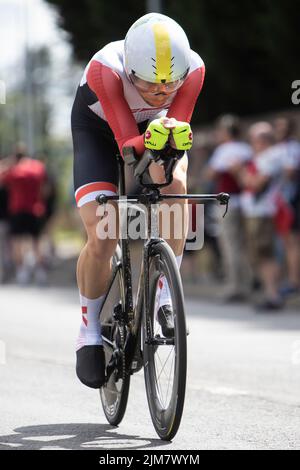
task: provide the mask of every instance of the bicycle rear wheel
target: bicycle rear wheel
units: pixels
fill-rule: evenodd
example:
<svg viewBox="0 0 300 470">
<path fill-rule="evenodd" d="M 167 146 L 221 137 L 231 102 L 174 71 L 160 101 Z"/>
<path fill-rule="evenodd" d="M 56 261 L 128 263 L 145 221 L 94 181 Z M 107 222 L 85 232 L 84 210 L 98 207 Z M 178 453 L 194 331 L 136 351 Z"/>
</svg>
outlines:
<svg viewBox="0 0 300 470">
<path fill-rule="evenodd" d="M 147 343 L 147 317 L 144 321 L 144 367 L 145 381 L 148 403 L 153 424 L 160 438 L 164 440 L 171 440 L 177 433 L 181 420 L 184 405 L 186 381 L 187 358 L 186 343 L 186 329 L 183 290 L 179 272 L 173 252 L 166 242 L 162 242 L 153 246 L 149 262 L 149 314 L 148 321 L 150 325 L 151 335 L 150 341 Z M 161 327 L 157 320 L 158 300 L 162 280 L 168 284 L 173 311 L 174 333 L 173 338 L 165 338 L 162 333 Z"/>
<path fill-rule="evenodd" d="M 130 382 L 130 375 L 126 372 L 124 351 L 126 338 L 126 326 L 120 321 L 115 319 L 115 314 L 118 313 L 118 309 L 123 309 L 125 305 L 125 296 L 121 269 L 118 269 L 116 276 L 111 289 L 108 302 L 106 301 L 101 313 L 101 327 L 105 357 L 107 380 L 105 384 L 100 390 L 100 396 L 104 413 L 108 422 L 112 425 L 117 426 L 122 420 L 126 410 L 128 398 Z M 121 251 L 118 245 L 113 260 L 113 272 L 121 258 Z"/>
</svg>

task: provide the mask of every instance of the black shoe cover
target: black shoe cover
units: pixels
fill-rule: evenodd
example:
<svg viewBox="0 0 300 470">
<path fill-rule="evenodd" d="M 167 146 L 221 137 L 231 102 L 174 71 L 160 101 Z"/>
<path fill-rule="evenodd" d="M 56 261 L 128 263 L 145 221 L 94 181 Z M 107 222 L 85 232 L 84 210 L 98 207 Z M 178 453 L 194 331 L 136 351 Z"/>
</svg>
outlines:
<svg viewBox="0 0 300 470">
<path fill-rule="evenodd" d="M 77 376 L 82 383 L 87 386 L 91 388 L 98 389 L 102 387 L 105 381 L 105 358 L 103 346 L 97 345 L 90 345 L 83 347 L 76 352 L 77 359 L 76 366 L 76 372 Z"/>
</svg>

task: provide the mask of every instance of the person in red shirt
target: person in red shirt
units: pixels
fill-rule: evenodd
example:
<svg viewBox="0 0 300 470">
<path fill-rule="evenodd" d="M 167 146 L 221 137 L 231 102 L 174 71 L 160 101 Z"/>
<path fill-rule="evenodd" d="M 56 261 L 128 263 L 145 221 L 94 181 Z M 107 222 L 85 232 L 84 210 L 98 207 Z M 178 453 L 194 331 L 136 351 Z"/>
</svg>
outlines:
<svg viewBox="0 0 300 470">
<path fill-rule="evenodd" d="M 6 167 L 2 165 L 2 171 L 0 167 L 0 177 L 2 184 L 6 187 L 8 195 L 8 214 L 12 248 L 12 255 L 16 270 L 16 278 L 19 283 L 25 283 L 29 281 L 29 275 L 24 258 L 28 247 L 28 240 L 36 260 L 36 275 L 41 278 L 41 271 L 42 259 L 39 244 L 39 239 L 43 225 L 43 219 L 45 212 L 45 205 L 43 195 L 43 191 L 46 181 L 46 171 L 43 163 L 26 156 L 24 150 L 19 149 L 14 156 L 7 160 Z"/>
</svg>

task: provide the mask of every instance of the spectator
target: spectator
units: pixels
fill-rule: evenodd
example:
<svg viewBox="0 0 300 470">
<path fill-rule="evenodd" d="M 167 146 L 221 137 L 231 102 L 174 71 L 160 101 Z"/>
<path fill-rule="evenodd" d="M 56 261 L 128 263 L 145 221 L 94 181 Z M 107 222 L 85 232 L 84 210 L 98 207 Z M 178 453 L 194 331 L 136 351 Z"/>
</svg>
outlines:
<svg viewBox="0 0 300 470">
<path fill-rule="evenodd" d="M 231 167 L 237 165 L 242 166 L 248 163 L 252 156 L 252 152 L 249 145 L 240 140 L 240 123 L 237 117 L 230 115 L 226 115 L 217 120 L 216 133 L 216 140 L 218 145 L 211 158 L 206 173 L 206 178 L 211 181 L 215 181 L 215 190 L 218 192 L 225 192 L 231 194 L 230 209 L 227 216 L 223 219 L 222 228 L 220 236 L 220 247 L 224 264 L 225 280 L 226 282 L 225 301 L 241 301 L 249 294 L 250 278 L 244 253 L 244 241 L 243 222 L 240 203 L 241 187 L 235 174 L 231 172 Z"/>
<path fill-rule="evenodd" d="M 45 211 L 42 223 L 43 240 L 45 246 L 46 243 L 47 265 L 50 266 L 55 263 L 56 255 L 56 250 L 54 238 L 55 216 L 57 211 L 58 195 L 58 188 L 57 177 L 51 168 L 49 158 L 46 154 L 42 154 L 35 157 L 45 165 L 47 177 L 44 185 L 43 194 L 44 201 L 45 207 Z"/>
<path fill-rule="evenodd" d="M 258 305 L 259 309 L 268 310 L 279 310 L 282 306 L 282 302 L 278 292 L 279 275 L 280 269 L 275 256 L 275 229 L 274 220 L 277 210 L 277 199 L 279 195 L 280 181 L 282 173 L 282 159 L 280 153 L 274 144 L 274 133 L 271 125 L 266 122 L 260 122 L 250 127 L 250 140 L 254 153 L 254 160 L 246 169 L 240 168 L 235 173 L 245 189 L 242 196 L 242 209 L 245 216 L 247 240 L 251 264 L 263 287 L 264 301 Z"/>
<path fill-rule="evenodd" d="M 7 268 L 7 264 L 8 260 L 7 261 L 8 243 L 7 237 L 8 229 L 8 196 L 7 191 L 4 185 L 0 183 L 0 284 L 4 282 L 6 277 Z M 3 167 L 3 162 L 0 160 L 0 169 L 2 165 Z"/>
<path fill-rule="evenodd" d="M 7 189 L 8 193 L 8 206 L 13 260 L 16 268 L 16 281 L 21 284 L 28 283 L 30 279 L 30 275 L 28 267 L 26 263 L 25 253 L 28 253 L 28 242 L 34 255 L 35 265 L 35 274 L 38 282 L 45 282 L 45 272 L 43 266 L 43 261 L 39 244 L 39 238 L 42 226 L 42 219 L 45 213 L 45 206 L 43 198 L 43 191 L 46 179 L 46 174 L 44 165 L 40 162 L 32 159 L 26 156 L 24 148 L 19 146 L 13 159 L 7 168 L 2 168 L 0 179 Z"/>
<path fill-rule="evenodd" d="M 293 211 L 294 217 L 293 224 L 289 232 L 283 237 L 286 255 L 288 280 L 287 284 L 282 286 L 281 293 L 285 296 L 298 292 L 300 288 L 300 144 L 293 137 L 295 129 L 295 124 L 291 119 L 285 118 L 277 118 L 274 123 L 275 131 L 275 136 L 282 154 L 284 172 L 283 193 L 286 200 L 290 205 Z"/>
</svg>

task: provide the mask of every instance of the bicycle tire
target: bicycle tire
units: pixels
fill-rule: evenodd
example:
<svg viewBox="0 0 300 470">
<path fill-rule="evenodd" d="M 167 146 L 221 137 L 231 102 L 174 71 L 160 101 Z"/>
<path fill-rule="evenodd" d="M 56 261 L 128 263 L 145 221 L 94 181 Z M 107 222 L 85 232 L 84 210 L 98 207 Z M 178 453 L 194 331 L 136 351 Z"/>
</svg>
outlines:
<svg viewBox="0 0 300 470">
<path fill-rule="evenodd" d="M 111 425 L 116 426 L 122 421 L 126 410 L 128 399 L 130 384 L 130 376 L 126 370 L 125 354 L 123 352 L 121 360 L 122 361 L 121 370 L 114 370 L 109 380 L 100 390 L 100 395 L 102 406 L 106 419 Z M 116 344 L 117 339 L 117 335 L 119 335 L 118 342 L 124 352 L 126 336 L 126 325 L 116 322 L 113 318 L 113 312 L 112 310 L 104 325 L 102 325 L 103 331 L 103 337 L 108 339 L 112 343 Z M 118 281 L 117 279 L 120 295 L 120 301 L 123 309 L 125 304 L 125 295 L 122 274 L 120 269 L 117 273 Z M 105 362 L 107 366 L 111 358 L 113 351 L 108 342 L 104 339 L 103 343 L 105 355 Z M 113 269 L 121 259 L 121 251 L 119 245 L 118 245 L 113 258 Z M 121 380 L 122 382 L 120 389 L 118 391 L 116 384 Z"/>
<path fill-rule="evenodd" d="M 155 429 L 161 440 L 171 441 L 177 433 L 181 421 L 184 405 L 186 384 L 187 362 L 186 328 L 184 306 L 184 300 L 182 284 L 174 253 L 166 242 L 159 242 L 153 246 L 150 256 L 149 263 L 149 310 L 150 320 L 153 324 L 157 286 L 160 275 L 164 274 L 168 282 L 171 295 L 174 318 L 174 350 L 175 354 L 174 369 L 174 378 L 172 386 L 172 392 L 169 405 L 165 410 L 160 400 L 156 373 L 155 356 L 158 347 L 145 342 L 147 335 L 144 322 L 144 342 L 143 346 L 144 356 L 144 369 L 145 383 L 148 403 L 152 421 Z"/>
</svg>

